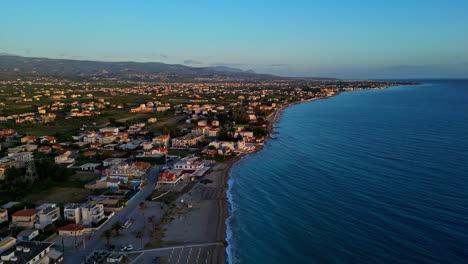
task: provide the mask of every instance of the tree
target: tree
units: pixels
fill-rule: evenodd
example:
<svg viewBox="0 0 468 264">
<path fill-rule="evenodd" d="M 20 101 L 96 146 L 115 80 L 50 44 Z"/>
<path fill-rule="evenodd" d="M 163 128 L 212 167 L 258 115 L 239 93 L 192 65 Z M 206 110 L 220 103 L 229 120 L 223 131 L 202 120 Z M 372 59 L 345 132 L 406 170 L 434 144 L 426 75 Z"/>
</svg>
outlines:
<svg viewBox="0 0 468 264">
<path fill-rule="evenodd" d="M 144 224 L 144 228 L 146 228 L 146 221 L 144 211 L 147 207 L 147 206 L 144 202 L 140 202 L 139 207 L 140 211 L 141 210 L 143 217 Z"/>
<path fill-rule="evenodd" d="M 140 239 L 140 248 L 143 248 L 143 233 L 142 231 L 138 231 L 135 236 L 137 239 Z"/>
<path fill-rule="evenodd" d="M 110 239 L 112 236 L 112 230 L 110 229 L 108 229 L 104 231 L 101 235 L 102 238 L 103 236 L 106 240 L 107 244 L 108 247 L 109 245 Z"/>
<path fill-rule="evenodd" d="M 117 222 L 112 225 L 112 229 L 116 232 L 116 236 L 119 236 L 120 232 L 123 228 L 123 224 L 119 221 Z"/>
</svg>

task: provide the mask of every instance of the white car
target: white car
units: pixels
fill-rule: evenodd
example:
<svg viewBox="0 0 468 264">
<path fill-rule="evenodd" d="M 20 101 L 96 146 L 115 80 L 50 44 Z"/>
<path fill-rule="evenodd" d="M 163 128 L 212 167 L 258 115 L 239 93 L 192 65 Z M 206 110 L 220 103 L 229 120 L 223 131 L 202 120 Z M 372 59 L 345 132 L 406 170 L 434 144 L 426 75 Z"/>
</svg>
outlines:
<svg viewBox="0 0 468 264">
<path fill-rule="evenodd" d="M 120 251 L 126 251 L 127 249 L 127 247 L 125 246 L 121 246 L 120 249 Z"/>
<path fill-rule="evenodd" d="M 130 251 L 134 249 L 133 245 L 129 244 L 126 248 L 127 251 Z"/>
</svg>

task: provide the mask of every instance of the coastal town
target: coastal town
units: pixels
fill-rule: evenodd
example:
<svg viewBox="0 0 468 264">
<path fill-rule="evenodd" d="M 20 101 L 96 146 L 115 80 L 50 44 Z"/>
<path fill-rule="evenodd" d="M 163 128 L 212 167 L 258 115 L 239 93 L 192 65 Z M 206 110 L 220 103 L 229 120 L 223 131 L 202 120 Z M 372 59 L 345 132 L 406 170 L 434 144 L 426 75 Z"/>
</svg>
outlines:
<svg viewBox="0 0 468 264">
<path fill-rule="evenodd" d="M 218 80 L 179 82 L 72 80 L 41 77 L 34 79 L 0 80 L 0 249 L 1 263 L 223 263 L 225 258 L 225 220 L 229 213 L 226 195 L 230 167 L 242 156 L 260 150 L 272 133 L 274 124 L 287 106 L 301 102 L 327 98 L 346 91 L 369 89 L 381 89 L 402 83 L 308 79 L 265 80 L 261 81 Z"/>
</svg>

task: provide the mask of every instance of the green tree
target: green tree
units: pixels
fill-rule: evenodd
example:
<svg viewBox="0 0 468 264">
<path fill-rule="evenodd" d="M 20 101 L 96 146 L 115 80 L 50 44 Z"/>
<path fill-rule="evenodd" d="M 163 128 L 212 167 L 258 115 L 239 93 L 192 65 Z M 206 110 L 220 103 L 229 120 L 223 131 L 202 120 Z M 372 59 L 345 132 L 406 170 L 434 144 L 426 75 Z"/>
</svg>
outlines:
<svg viewBox="0 0 468 264">
<path fill-rule="evenodd" d="M 123 228 L 123 224 L 119 221 L 117 222 L 112 225 L 112 229 L 116 232 L 116 236 L 119 236 L 120 234 L 120 232 Z"/>
<path fill-rule="evenodd" d="M 108 247 L 109 245 L 109 243 L 112 236 L 112 230 L 110 229 L 108 229 L 104 231 L 101 235 L 101 237 L 102 237 L 106 239 L 106 243 Z"/>
</svg>

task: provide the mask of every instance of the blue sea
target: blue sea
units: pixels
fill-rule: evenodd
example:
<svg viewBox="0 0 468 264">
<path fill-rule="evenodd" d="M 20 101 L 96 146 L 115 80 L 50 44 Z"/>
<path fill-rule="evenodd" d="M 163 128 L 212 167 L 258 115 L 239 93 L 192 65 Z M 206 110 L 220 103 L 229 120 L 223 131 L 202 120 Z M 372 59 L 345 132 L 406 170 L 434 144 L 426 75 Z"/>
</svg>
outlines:
<svg viewBox="0 0 468 264">
<path fill-rule="evenodd" d="M 468 263 L 468 80 L 417 80 L 425 84 L 417 86 L 397 86 L 386 89 L 346 92 L 328 99 L 303 103 L 287 108 L 276 125 L 277 139 L 268 140 L 262 151 L 244 158 L 232 168 L 229 195 L 232 216 L 227 220 L 229 246 L 227 250 L 229 263 L 370 263 Z"/>
</svg>

